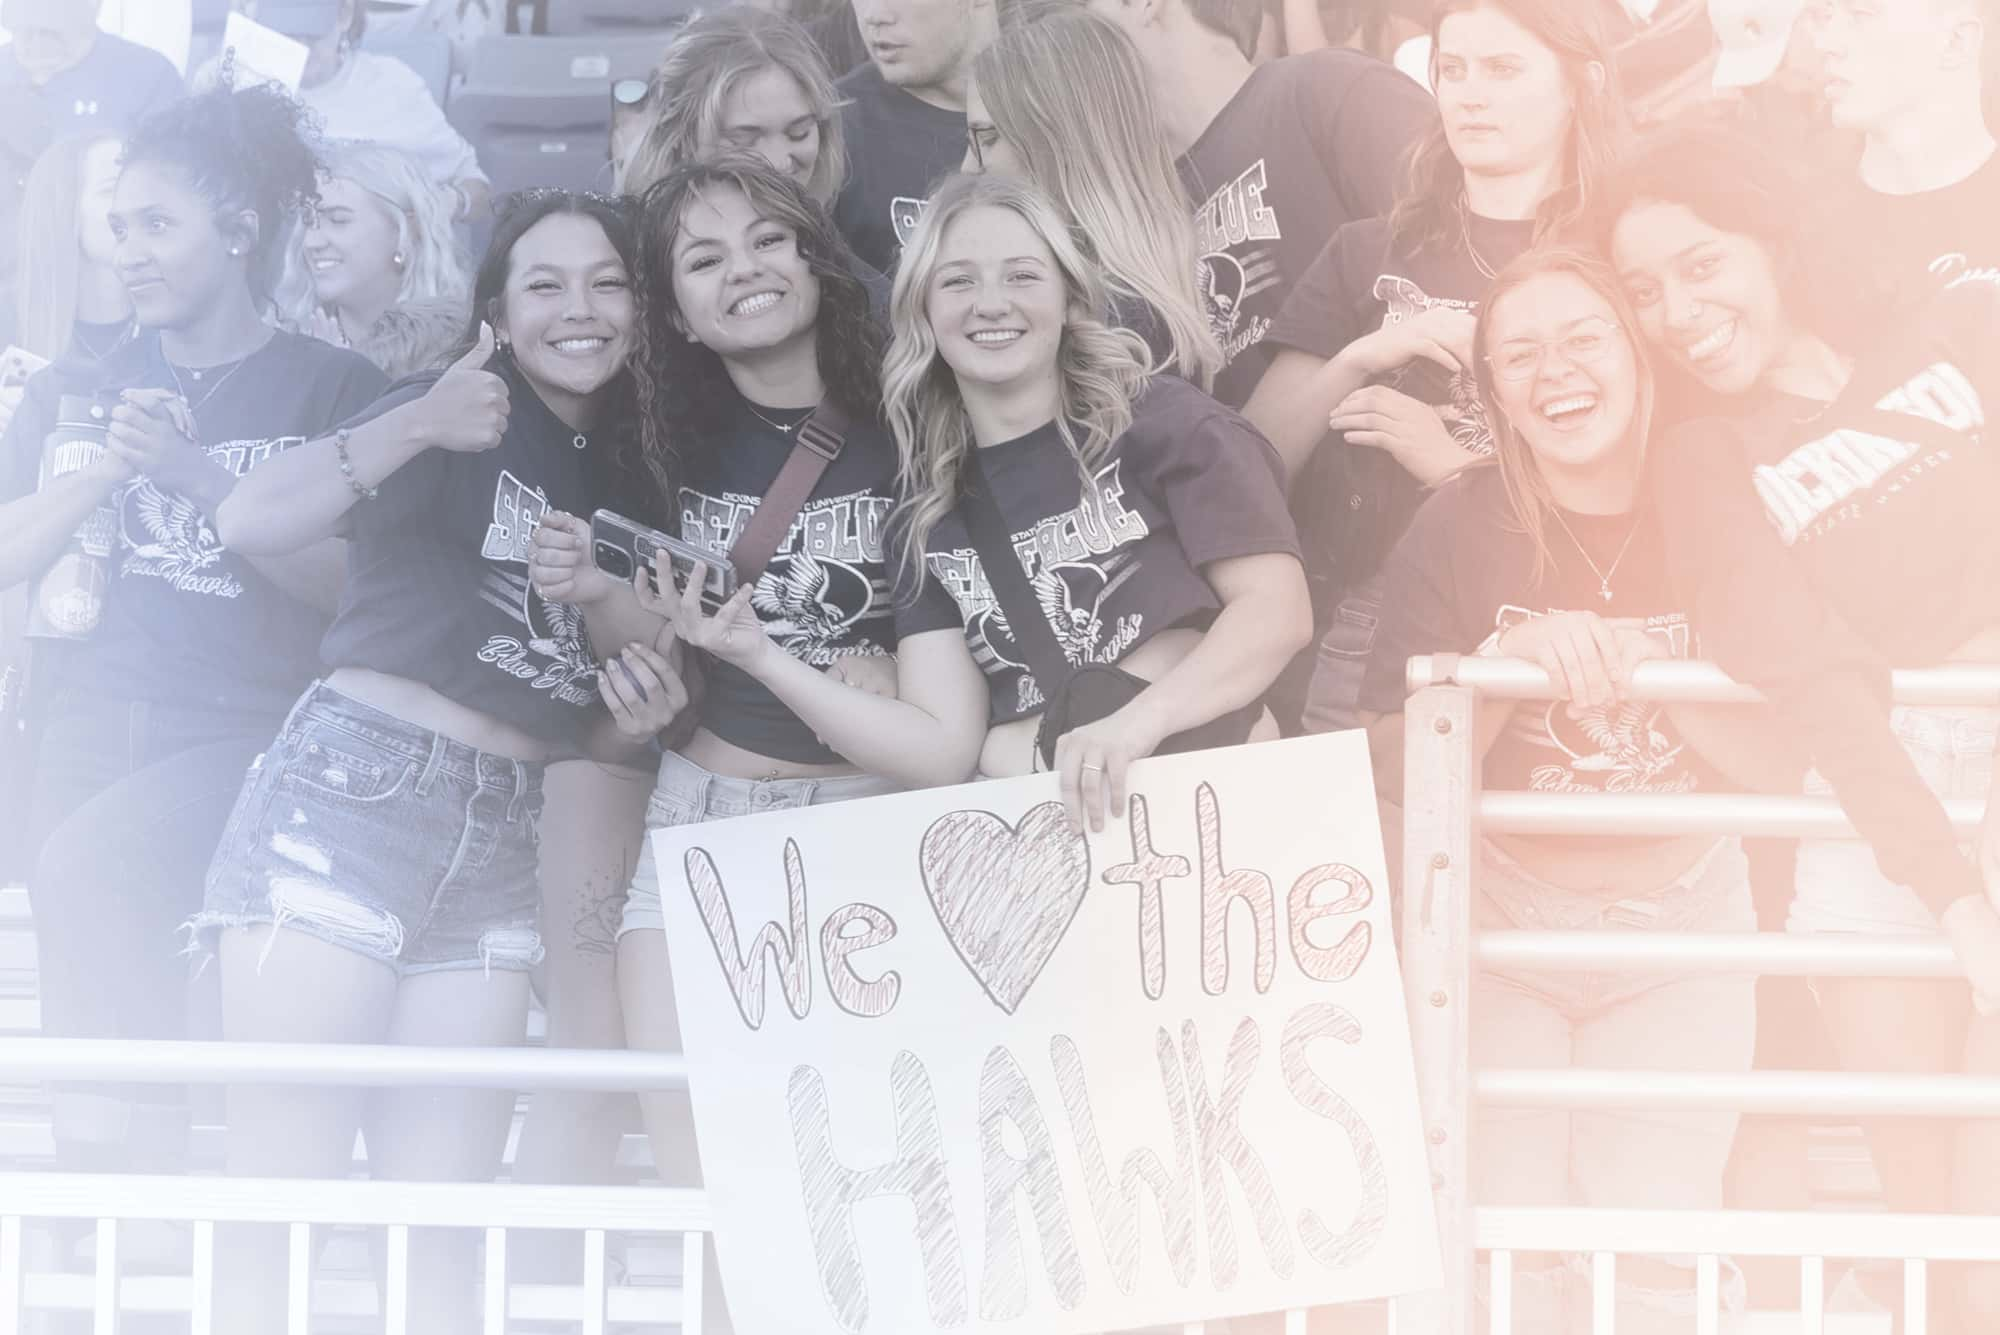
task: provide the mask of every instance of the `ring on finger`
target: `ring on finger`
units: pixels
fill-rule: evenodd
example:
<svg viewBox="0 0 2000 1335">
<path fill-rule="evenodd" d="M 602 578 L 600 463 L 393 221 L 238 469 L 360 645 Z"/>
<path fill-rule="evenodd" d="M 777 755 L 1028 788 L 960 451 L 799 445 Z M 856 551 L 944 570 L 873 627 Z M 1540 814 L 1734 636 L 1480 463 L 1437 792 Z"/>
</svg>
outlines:
<svg viewBox="0 0 2000 1335">
<path fill-rule="evenodd" d="M 1104 767 L 1098 764 L 1086 763 L 1081 766 L 1082 770 L 1087 771 L 1102 772 Z"/>
</svg>

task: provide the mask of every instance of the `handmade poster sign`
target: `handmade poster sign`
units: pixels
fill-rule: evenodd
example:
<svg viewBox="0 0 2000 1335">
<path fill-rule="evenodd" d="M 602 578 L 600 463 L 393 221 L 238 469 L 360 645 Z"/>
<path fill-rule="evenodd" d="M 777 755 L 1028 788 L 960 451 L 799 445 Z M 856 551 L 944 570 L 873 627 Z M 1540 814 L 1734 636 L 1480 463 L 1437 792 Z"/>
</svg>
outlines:
<svg viewBox="0 0 2000 1335">
<path fill-rule="evenodd" d="M 921 1335 L 930 1331 L 1060 1335 L 1200 1320 L 1435 1288 L 1440 1281 L 1431 1195 L 1365 739 L 1350 733 L 1151 760 L 1135 768 L 1130 816 L 1089 837 L 1069 830 L 1052 775 L 979 784 L 655 832 L 674 980 L 725 1293 L 738 1335 Z"/>
</svg>

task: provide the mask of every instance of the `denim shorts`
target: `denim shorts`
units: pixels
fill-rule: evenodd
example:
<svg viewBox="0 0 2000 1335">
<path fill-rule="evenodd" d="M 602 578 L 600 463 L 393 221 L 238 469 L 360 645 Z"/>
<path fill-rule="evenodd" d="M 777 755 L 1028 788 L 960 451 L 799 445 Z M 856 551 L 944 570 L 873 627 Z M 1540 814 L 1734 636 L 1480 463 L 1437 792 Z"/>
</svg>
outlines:
<svg viewBox="0 0 2000 1335">
<path fill-rule="evenodd" d="M 656 788 L 648 803 L 646 826 L 651 830 L 877 796 L 902 791 L 893 781 L 865 774 L 815 779 L 744 780 L 715 774 L 671 751 L 662 756 Z M 640 930 L 665 930 L 660 882 L 649 846 L 641 854 L 623 914 L 619 935 Z"/>
<path fill-rule="evenodd" d="M 1872 845 L 1860 839 L 1807 840 L 1799 844 L 1795 891 L 1787 924 L 1787 930 L 1892 934 L 1932 933 L 1940 929 L 1935 917 L 1911 888 L 1889 880 L 1880 870 Z M 1941 799 L 1988 800 L 1992 790 L 1996 731 L 2000 731 L 2000 707 L 1898 707 L 1890 715 L 1890 724 L 1927 785 Z M 1815 770 L 1805 777 L 1805 793 L 1817 797 L 1834 796 L 1833 787 Z"/>
<path fill-rule="evenodd" d="M 543 766 L 485 753 L 315 684 L 294 707 L 276 741 L 251 767 L 209 871 L 203 909 L 188 925 L 199 946 L 210 950 L 223 927 L 269 924 L 305 933 L 388 964 L 401 975 L 452 970 L 530 970 L 539 962 L 537 840 Z"/>
</svg>

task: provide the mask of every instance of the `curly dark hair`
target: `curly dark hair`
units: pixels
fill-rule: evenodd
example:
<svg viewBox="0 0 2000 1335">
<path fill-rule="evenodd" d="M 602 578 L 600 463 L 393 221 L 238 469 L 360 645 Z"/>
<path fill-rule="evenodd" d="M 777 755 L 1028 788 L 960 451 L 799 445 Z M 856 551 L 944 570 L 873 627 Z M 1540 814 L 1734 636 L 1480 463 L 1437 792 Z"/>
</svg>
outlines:
<svg viewBox="0 0 2000 1335">
<path fill-rule="evenodd" d="M 648 189 L 640 201 L 636 280 L 643 299 L 634 371 L 642 448 L 647 466 L 671 504 L 692 449 L 720 429 L 737 394 L 718 353 L 684 336 L 673 284 L 672 250 L 688 206 L 709 188 L 740 190 L 759 214 L 792 229 L 799 253 L 820 286 L 816 336 L 818 367 L 827 392 L 856 422 L 880 420 L 882 355 L 887 337 L 872 312 L 867 288 L 856 275 L 860 266 L 837 231 L 827 210 L 807 196 L 798 184 L 754 156 L 735 154 L 678 166 Z"/>
<path fill-rule="evenodd" d="M 254 298 L 263 303 L 274 293 L 292 228 L 317 205 L 320 137 L 310 111 L 274 85 L 258 84 L 232 91 L 233 61 L 226 60 L 215 85 L 161 109 L 141 121 L 126 139 L 122 165 L 155 164 L 177 169 L 212 207 L 225 230 L 232 228 L 231 215 L 253 211 L 259 221 L 254 235 L 245 236 L 248 278 Z"/>
</svg>

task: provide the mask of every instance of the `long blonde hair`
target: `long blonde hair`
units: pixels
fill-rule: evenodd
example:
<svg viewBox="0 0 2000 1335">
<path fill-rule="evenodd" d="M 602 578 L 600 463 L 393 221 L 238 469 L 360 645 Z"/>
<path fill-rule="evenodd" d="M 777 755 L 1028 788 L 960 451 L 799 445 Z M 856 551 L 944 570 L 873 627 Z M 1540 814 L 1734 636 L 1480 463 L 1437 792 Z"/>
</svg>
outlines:
<svg viewBox="0 0 2000 1335">
<path fill-rule="evenodd" d="M 1056 356 L 1060 398 L 1056 427 L 1076 461 L 1081 482 L 1087 489 L 1115 442 L 1132 424 L 1133 404 L 1148 379 L 1148 351 L 1139 335 L 1109 325 L 1109 299 L 1102 273 L 1075 240 L 1053 202 L 1027 181 L 986 175 L 956 175 L 937 189 L 904 249 L 891 298 L 892 338 L 883 364 L 884 410 L 897 445 L 907 542 L 903 557 L 918 580 L 922 577 L 921 555 L 932 528 L 958 504 L 964 462 L 976 445 L 954 372 L 941 355 L 927 313 L 927 298 L 940 258 L 943 235 L 957 219 L 978 208 L 1001 208 L 1019 216 L 1050 251 L 1068 299 L 1068 313 Z"/>
<path fill-rule="evenodd" d="M 1225 361 L 1198 293 L 1193 209 L 1160 126 L 1163 119 L 1135 47 L 1120 27 L 1080 7 L 1065 7 L 1005 29 L 976 59 L 972 78 L 998 132 L 1018 153 L 1029 176 L 1074 221 L 1114 296 L 1150 306 L 1163 323 L 1171 351 L 1163 367 L 1207 388 Z"/>
<path fill-rule="evenodd" d="M 99 135 L 57 141 L 39 156 L 26 177 L 17 242 L 17 341 L 23 349 L 53 361 L 69 350 L 76 324 L 78 287 L 85 263 L 79 236 L 79 207 L 85 184 L 85 165 L 93 149 L 102 144 L 119 142 L 115 136 Z"/>
<path fill-rule="evenodd" d="M 744 79 L 768 68 L 782 69 L 796 81 L 816 119 L 819 136 L 818 155 L 805 191 L 817 202 L 830 206 L 845 180 L 847 165 L 838 109 L 842 101 L 822 54 L 805 28 L 784 15 L 746 5 L 733 5 L 691 21 L 676 35 L 650 81 L 646 113 L 650 123 L 626 163 L 621 188 L 635 198 L 675 168 L 703 157 L 701 145 L 718 137 L 727 98 Z"/>
<path fill-rule="evenodd" d="M 470 260 L 458 243 L 452 219 L 452 205 L 420 161 L 405 151 L 380 142 L 347 140 L 330 143 L 324 151 L 323 180 L 349 180 L 388 208 L 397 228 L 397 249 L 404 259 L 397 299 L 398 304 L 438 302 L 469 308 L 472 284 Z M 297 328 L 307 328 L 319 305 L 304 253 L 310 228 L 300 227 L 295 231 L 278 297 L 281 312 Z"/>
<path fill-rule="evenodd" d="M 1540 277 L 1566 274 L 1581 281 L 1609 305 L 1634 358 L 1638 398 L 1630 431 L 1642 462 L 1649 445 L 1655 397 L 1655 379 L 1638 335 L 1637 319 L 1612 269 L 1594 253 L 1573 247 L 1553 245 L 1531 249 L 1502 268 L 1483 299 L 1475 330 L 1475 376 L 1494 429 L 1495 455 L 1514 524 L 1532 543 L 1536 554 L 1532 577 L 1539 583 L 1552 565 L 1550 538 L 1557 530 L 1553 516 L 1557 505 L 1532 450 L 1500 405 L 1489 357 L 1493 315 L 1505 296 Z"/>
</svg>

